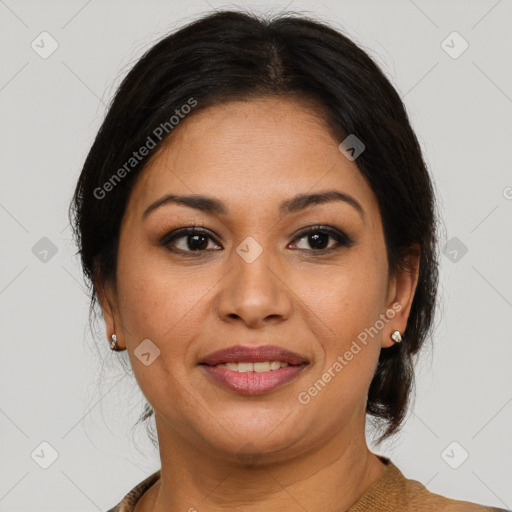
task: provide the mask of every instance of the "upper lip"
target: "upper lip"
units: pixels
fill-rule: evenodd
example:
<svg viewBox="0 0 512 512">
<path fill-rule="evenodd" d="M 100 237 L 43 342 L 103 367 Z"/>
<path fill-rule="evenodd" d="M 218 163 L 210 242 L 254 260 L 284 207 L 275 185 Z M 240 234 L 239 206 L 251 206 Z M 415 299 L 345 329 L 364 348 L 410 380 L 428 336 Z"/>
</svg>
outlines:
<svg viewBox="0 0 512 512">
<path fill-rule="evenodd" d="M 285 362 L 291 365 L 298 365 L 308 363 L 307 359 L 299 354 L 274 345 L 267 345 L 255 347 L 249 347 L 239 345 L 219 350 L 210 354 L 201 360 L 199 364 L 205 364 L 211 366 L 224 363 L 233 362 L 253 362 L 276 361 Z"/>
</svg>

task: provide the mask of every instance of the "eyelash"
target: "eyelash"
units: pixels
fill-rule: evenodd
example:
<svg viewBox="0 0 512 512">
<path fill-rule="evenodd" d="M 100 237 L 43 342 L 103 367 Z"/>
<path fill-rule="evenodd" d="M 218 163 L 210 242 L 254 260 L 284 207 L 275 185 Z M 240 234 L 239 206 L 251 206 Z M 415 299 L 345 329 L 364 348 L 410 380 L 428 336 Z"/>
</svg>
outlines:
<svg viewBox="0 0 512 512">
<path fill-rule="evenodd" d="M 322 255 L 339 250 L 344 247 L 349 248 L 354 245 L 354 241 L 343 232 L 330 226 L 324 225 L 312 226 L 300 232 L 294 240 L 297 241 L 307 237 L 309 235 L 319 233 L 332 237 L 337 243 L 337 245 L 323 249 L 297 249 L 302 252 L 317 253 L 316 255 Z M 168 233 L 161 238 L 160 244 L 166 247 L 179 238 L 185 238 L 188 236 L 200 235 L 211 239 L 217 243 L 208 231 L 194 226 L 179 229 Z M 202 255 L 200 253 L 212 251 L 207 249 L 206 250 L 186 251 L 174 248 L 169 248 L 169 250 L 180 255 L 196 257 Z"/>
</svg>

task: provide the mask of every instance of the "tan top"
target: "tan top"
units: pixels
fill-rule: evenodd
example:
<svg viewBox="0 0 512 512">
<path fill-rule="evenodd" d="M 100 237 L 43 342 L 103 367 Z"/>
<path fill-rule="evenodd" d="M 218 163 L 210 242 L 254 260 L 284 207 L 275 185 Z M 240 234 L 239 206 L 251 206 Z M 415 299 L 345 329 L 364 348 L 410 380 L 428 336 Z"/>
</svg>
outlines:
<svg viewBox="0 0 512 512">
<path fill-rule="evenodd" d="M 388 466 L 379 479 L 373 483 L 354 505 L 345 512 L 484 512 L 506 512 L 505 509 L 489 507 L 479 504 L 451 499 L 432 493 L 423 485 L 415 480 L 407 479 L 395 465 L 387 458 L 379 456 L 380 460 Z M 118 505 L 107 512 L 133 512 L 134 506 L 141 498 L 145 491 L 151 487 L 160 477 L 160 469 L 140 483 L 128 493 Z"/>
</svg>

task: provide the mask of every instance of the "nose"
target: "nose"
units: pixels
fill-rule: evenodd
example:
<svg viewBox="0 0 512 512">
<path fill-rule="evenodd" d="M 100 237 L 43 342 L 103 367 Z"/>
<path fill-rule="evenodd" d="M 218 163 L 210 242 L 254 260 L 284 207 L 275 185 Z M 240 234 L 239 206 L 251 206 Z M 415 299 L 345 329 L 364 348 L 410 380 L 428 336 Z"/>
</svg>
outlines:
<svg viewBox="0 0 512 512">
<path fill-rule="evenodd" d="M 292 293 L 285 281 L 284 274 L 278 267 L 278 263 L 271 250 L 263 250 L 254 260 L 246 259 L 234 250 L 229 262 L 230 269 L 223 280 L 216 302 L 219 316 L 224 322 L 232 322 L 241 321 L 251 328 L 260 328 L 270 324 L 278 324 L 290 317 L 293 309 Z"/>
</svg>

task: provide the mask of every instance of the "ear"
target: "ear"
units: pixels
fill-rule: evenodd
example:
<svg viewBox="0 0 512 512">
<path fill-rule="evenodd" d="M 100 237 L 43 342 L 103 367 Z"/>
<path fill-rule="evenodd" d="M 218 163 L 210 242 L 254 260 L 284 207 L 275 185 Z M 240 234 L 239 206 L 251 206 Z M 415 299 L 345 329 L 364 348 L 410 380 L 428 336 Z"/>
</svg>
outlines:
<svg viewBox="0 0 512 512">
<path fill-rule="evenodd" d="M 117 304 L 117 295 L 113 283 L 103 281 L 95 272 L 94 283 L 94 287 L 96 291 L 101 308 L 106 327 L 106 336 L 110 346 L 112 334 L 116 334 L 118 350 L 124 350 L 126 347 L 120 320 L 118 307 Z"/>
<path fill-rule="evenodd" d="M 386 314 L 390 319 L 383 332 L 382 348 L 387 348 L 395 344 L 391 338 L 391 334 L 397 329 L 402 335 L 406 328 L 409 315 L 417 285 L 419 273 L 420 257 L 421 252 L 418 244 L 413 244 L 407 251 L 404 257 L 407 263 L 407 267 L 402 269 L 398 269 L 397 274 L 390 279 L 388 290 L 387 305 L 388 311 Z M 390 313 L 394 311 L 394 316 Z"/>
</svg>

